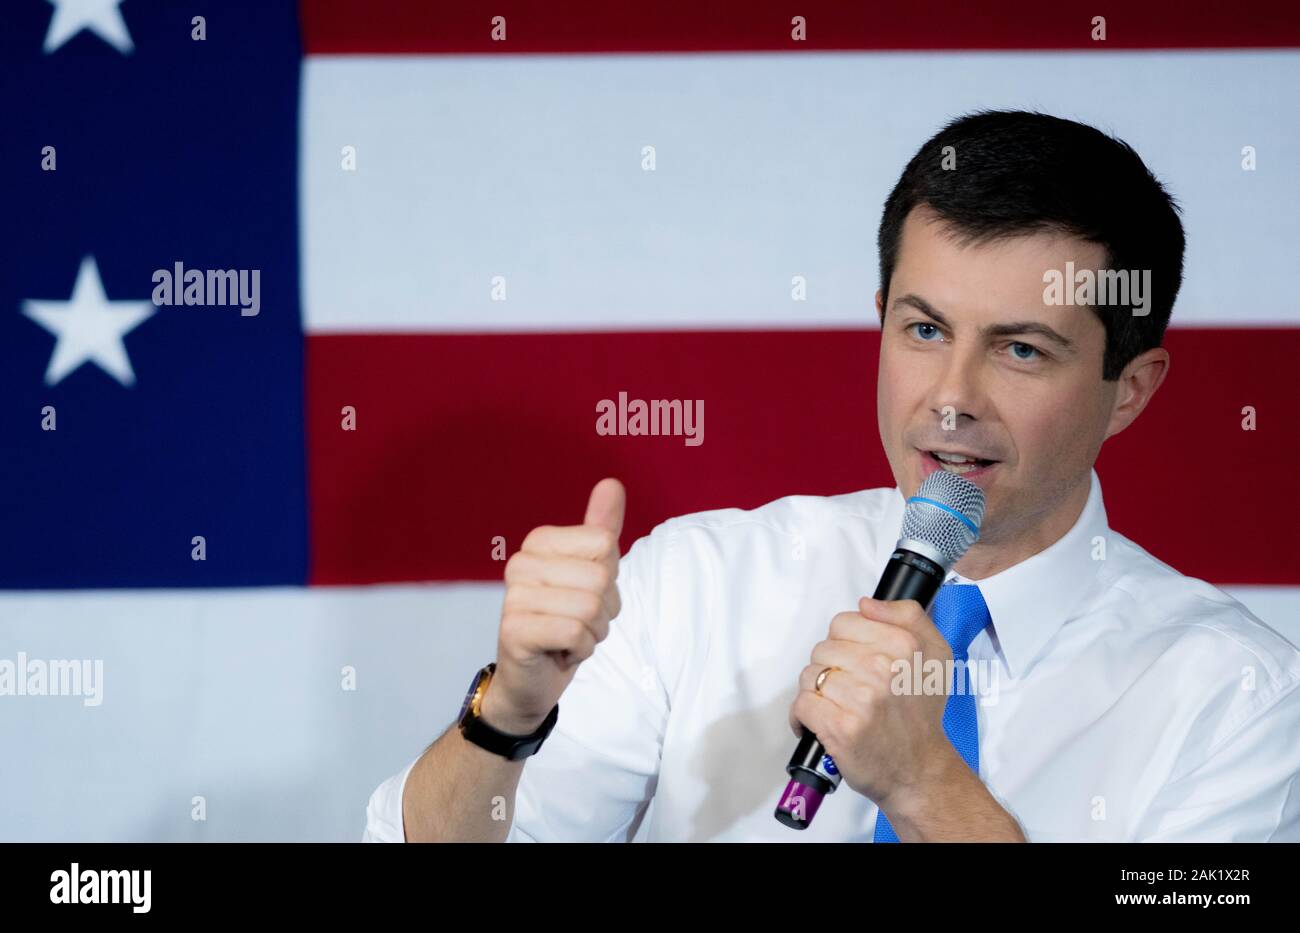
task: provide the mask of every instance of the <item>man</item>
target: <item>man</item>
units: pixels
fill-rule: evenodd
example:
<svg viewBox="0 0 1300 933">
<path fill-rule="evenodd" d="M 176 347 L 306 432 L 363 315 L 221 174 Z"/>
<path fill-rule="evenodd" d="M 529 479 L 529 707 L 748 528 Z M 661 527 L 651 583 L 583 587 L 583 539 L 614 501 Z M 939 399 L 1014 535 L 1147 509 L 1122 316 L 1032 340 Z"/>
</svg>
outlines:
<svg viewBox="0 0 1300 933">
<path fill-rule="evenodd" d="M 1300 652 L 1223 592 L 1175 571 L 1109 528 L 1094 463 L 1103 442 L 1135 422 L 1167 375 L 1171 357 L 1160 345 L 1181 280 L 1184 238 L 1174 203 L 1129 146 L 1084 125 L 1032 112 L 983 112 L 951 122 L 914 156 L 885 205 L 880 231 L 878 426 L 897 486 L 829 497 L 791 496 L 750 511 L 727 509 L 670 519 L 618 556 L 625 491 L 616 479 L 596 484 L 582 526 L 535 528 L 508 564 L 496 667 L 478 677 L 462 730 L 453 724 L 417 761 L 376 789 L 368 807 L 367 840 L 809 840 L 1300 840 Z M 930 616 L 915 602 L 868 599 L 899 535 L 905 502 L 937 468 L 966 474 L 987 496 L 981 535 L 950 573 Z M 806 726 L 832 755 L 844 782 L 802 833 L 774 820 L 795 738 Z M 956 659 L 983 673 L 978 701 L 961 706 L 949 680 L 940 690 L 911 690 L 913 668 Z M 1086 269 L 1113 286 L 1105 299 L 1065 300 L 1060 275 Z"/>
</svg>

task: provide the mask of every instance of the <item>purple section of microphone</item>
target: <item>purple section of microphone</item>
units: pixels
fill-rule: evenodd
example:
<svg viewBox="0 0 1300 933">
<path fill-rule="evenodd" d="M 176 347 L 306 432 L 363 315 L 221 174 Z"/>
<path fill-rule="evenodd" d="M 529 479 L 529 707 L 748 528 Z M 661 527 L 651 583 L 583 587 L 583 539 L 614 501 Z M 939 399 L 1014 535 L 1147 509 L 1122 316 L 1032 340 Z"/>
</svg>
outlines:
<svg viewBox="0 0 1300 933">
<path fill-rule="evenodd" d="M 826 795 L 816 789 L 796 780 L 790 780 L 777 809 L 778 818 L 787 825 L 796 828 L 804 828 L 810 823 Z"/>
</svg>

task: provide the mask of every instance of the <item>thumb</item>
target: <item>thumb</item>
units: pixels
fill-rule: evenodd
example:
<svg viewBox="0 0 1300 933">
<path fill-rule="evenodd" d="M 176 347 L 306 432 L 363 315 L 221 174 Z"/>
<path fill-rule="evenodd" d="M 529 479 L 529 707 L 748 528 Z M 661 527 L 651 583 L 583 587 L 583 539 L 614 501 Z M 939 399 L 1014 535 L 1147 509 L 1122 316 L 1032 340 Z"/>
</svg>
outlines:
<svg viewBox="0 0 1300 933">
<path fill-rule="evenodd" d="M 600 526 L 613 532 L 617 538 L 621 533 L 624 517 L 626 496 L 624 487 L 618 479 L 610 477 L 603 479 L 594 486 L 591 492 L 583 524 Z"/>
</svg>

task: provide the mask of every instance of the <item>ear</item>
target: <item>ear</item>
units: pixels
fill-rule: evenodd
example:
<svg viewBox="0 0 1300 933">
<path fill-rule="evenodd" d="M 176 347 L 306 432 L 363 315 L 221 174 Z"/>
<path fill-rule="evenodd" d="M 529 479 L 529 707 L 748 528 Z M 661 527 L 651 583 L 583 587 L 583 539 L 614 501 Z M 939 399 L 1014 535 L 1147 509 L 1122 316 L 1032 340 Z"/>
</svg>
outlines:
<svg viewBox="0 0 1300 933">
<path fill-rule="evenodd" d="M 875 294 L 875 304 L 879 320 L 883 327 L 884 316 L 883 297 L 882 290 L 878 289 Z"/>
<path fill-rule="evenodd" d="M 1115 403 L 1105 437 L 1107 439 L 1121 432 L 1134 421 L 1150 401 L 1166 377 L 1170 363 L 1170 355 L 1162 346 L 1147 351 L 1134 358 L 1125 368 L 1118 380 Z"/>
</svg>

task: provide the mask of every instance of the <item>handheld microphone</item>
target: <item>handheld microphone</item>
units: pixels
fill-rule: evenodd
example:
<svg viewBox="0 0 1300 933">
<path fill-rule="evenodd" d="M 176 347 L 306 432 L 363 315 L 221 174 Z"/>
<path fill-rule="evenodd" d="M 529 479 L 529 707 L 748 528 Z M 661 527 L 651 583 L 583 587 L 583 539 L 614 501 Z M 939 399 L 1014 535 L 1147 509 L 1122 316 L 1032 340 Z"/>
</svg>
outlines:
<svg viewBox="0 0 1300 933">
<path fill-rule="evenodd" d="M 984 493 L 979 487 L 957 474 L 941 470 L 930 474 L 922 483 L 916 495 L 907 500 L 901 534 L 873 597 L 878 600 L 916 600 L 927 612 L 949 570 L 978 538 L 985 507 Z M 809 826 L 825 796 L 837 790 L 841 777 L 831 757 L 811 730 L 806 729 L 785 769 L 791 778 L 774 813 L 776 820 L 789 827 L 802 830 Z"/>
</svg>

